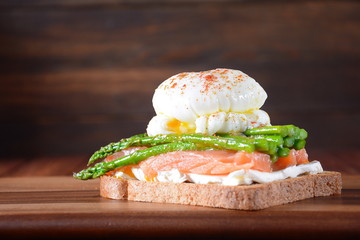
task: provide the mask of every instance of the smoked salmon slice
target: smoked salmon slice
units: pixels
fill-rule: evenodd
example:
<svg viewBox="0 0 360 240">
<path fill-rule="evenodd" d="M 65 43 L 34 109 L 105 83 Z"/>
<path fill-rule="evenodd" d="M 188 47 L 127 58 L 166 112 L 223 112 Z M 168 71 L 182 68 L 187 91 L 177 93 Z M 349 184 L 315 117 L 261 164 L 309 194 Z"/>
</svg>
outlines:
<svg viewBox="0 0 360 240">
<path fill-rule="evenodd" d="M 302 164 L 307 163 L 309 163 L 308 159 L 308 155 L 305 149 L 298 150 L 298 151 L 294 149 L 291 149 L 289 155 L 286 157 L 280 157 L 276 162 L 272 164 L 272 167 L 273 171 L 276 171 L 287 168 L 288 167 Z"/>
<path fill-rule="evenodd" d="M 119 170 L 129 175 L 134 176 L 131 172 L 131 167 L 139 167 L 147 178 L 152 179 L 157 176 L 158 172 L 163 171 L 169 171 L 173 169 L 176 169 L 183 173 L 191 173 L 203 175 L 226 175 L 232 172 L 243 169 L 251 169 L 263 172 L 268 172 L 277 171 L 288 167 L 310 162 L 308 160 L 308 156 L 305 149 L 297 150 L 292 149 L 288 157 L 281 157 L 274 163 L 271 162 L 269 155 L 257 152 L 250 153 L 243 151 L 215 150 L 199 151 L 179 151 L 166 153 L 151 157 L 141 162 L 137 165 L 133 165 L 122 167 L 108 173 L 110 175 Z M 146 147 L 137 147 L 123 150 L 107 157 L 104 161 L 111 161 L 134 152 L 134 151 L 143 149 Z"/>
<path fill-rule="evenodd" d="M 162 171 L 169 171 L 173 169 L 177 169 L 183 173 L 192 173 L 204 175 L 226 175 L 234 171 L 242 169 L 254 169 L 265 172 L 271 172 L 271 161 L 269 155 L 257 152 L 251 153 L 240 151 L 214 150 L 208 151 L 185 151 L 171 152 L 151 157 L 144 161 L 140 162 L 139 166 L 147 177 L 152 178 L 157 176 L 157 172 Z"/>
</svg>

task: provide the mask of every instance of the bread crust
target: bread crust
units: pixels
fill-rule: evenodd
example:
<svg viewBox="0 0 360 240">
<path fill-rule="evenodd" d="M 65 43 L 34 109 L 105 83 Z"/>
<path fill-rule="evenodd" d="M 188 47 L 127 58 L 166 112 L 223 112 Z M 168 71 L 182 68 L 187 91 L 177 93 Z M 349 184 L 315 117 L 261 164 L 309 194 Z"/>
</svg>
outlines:
<svg viewBox="0 0 360 240">
<path fill-rule="evenodd" d="M 211 184 L 174 183 L 149 182 L 134 180 L 126 180 L 108 176 L 102 176 L 100 179 L 100 196 L 113 199 L 126 199 L 136 201 L 183 204 L 244 210 L 257 210 L 269 207 L 288 203 L 309 198 L 321 196 L 328 196 L 341 193 L 342 183 L 341 174 L 338 172 L 324 172 L 314 175 L 307 175 L 261 184 L 255 184 L 243 186 L 227 186 Z"/>
</svg>

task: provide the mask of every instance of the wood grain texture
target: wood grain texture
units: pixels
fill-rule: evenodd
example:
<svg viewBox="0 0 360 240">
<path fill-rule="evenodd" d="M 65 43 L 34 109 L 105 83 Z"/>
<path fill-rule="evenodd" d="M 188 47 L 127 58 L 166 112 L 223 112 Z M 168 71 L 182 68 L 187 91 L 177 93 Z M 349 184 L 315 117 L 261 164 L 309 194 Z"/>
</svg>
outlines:
<svg viewBox="0 0 360 240">
<path fill-rule="evenodd" d="M 104 199 L 99 197 L 98 181 L 80 181 L 67 177 L 9 178 L 0 178 L 0 233 L 1 237 L 55 239 L 68 238 L 77 239 L 112 238 L 120 236 L 125 239 L 138 237 L 150 239 L 174 237 L 183 238 L 187 236 L 216 239 L 230 239 L 239 236 L 243 238 L 256 238 L 281 239 L 290 238 L 297 239 L 304 238 L 315 239 L 320 235 L 324 237 L 353 237 L 359 234 L 360 224 L 360 175 L 343 175 L 344 189 L 341 196 L 322 197 L 310 199 L 291 204 L 274 207 L 259 211 L 242 211 L 168 204 L 146 203 Z"/>
<path fill-rule="evenodd" d="M 360 31 L 359 3 L 355 1 L 195 1 L 133 1 L 75 1 L 59 0 L 50 2 L 38 0 L 34 1 L 1 1 L 0 6 L 0 122 L 2 157 L 29 157 L 86 154 L 106 143 L 144 131 L 147 123 L 154 114 L 151 104 L 151 96 L 156 86 L 168 77 L 179 72 L 204 70 L 219 67 L 228 67 L 242 70 L 260 82 L 268 93 L 269 97 L 264 107 L 269 113 L 274 124 L 294 123 L 308 129 L 311 134 L 309 145 L 314 148 L 359 148 L 359 143 L 356 137 L 360 132 L 359 124 L 360 118 L 358 89 L 360 76 L 358 72 Z M 354 135 L 343 131 L 342 126 L 352 126 Z"/>
</svg>

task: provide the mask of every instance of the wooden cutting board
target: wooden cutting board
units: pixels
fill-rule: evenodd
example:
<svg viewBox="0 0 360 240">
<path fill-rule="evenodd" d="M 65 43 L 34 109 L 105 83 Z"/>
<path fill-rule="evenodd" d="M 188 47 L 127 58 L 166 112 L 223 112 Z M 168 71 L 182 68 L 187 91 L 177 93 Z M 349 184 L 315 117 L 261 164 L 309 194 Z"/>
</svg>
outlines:
<svg viewBox="0 0 360 240">
<path fill-rule="evenodd" d="M 238 237 L 245 238 L 316 238 L 320 236 L 337 237 L 348 237 L 360 234 L 360 175 L 343 175 L 344 188 L 341 196 L 320 197 L 258 211 L 242 211 L 180 205 L 134 202 L 123 200 L 113 200 L 100 198 L 98 188 L 98 180 L 81 181 L 68 177 L 0 178 L 0 235 L 12 238 L 62 238 L 92 239 L 97 238 L 132 238 L 143 237 L 147 239 L 156 238 L 201 238 L 222 239 Z"/>
</svg>

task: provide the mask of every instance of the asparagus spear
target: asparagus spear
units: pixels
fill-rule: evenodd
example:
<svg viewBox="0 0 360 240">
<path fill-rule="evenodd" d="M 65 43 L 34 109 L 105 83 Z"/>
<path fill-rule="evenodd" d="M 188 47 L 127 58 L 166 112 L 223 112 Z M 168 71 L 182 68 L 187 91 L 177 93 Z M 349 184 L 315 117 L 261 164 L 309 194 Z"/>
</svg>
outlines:
<svg viewBox="0 0 360 240">
<path fill-rule="evenodd" d="M 287 157 L 291 148 L 299 150 L 305 147 L 307 135 L 307 132 L 303 129 L 298 128 L 292 125 L 278 126 L 256 128 L 248 130 L 244 133 L 251 137 L 234 136 L 226 135 L 222 137 L 218 136 L 210 136 L 199 134 L 180 134 L 160 135 L 153 137 L 149 137 L 144 134 L 134 136 L 120 141 L 116 143 L 112 143 L 102 148 L 93 154 L 89 161 L 89 165 L 98 159 L 112 154 L 117 151 L 133 146 L 153 146 L 147 149 L 137 151 L 132 154 L 123 157 L 110 162 L 104 162 L 98 163 L 94 166 L 83 170 L 78 173 L 74 173 L 74 177 L 83 180 L 99 177 L 107 172 L 126 165 L 137 164 L 143 160 L 156 155 L 173 151 L 200 150 L 215 148 L 231 150 L 252 152 L 255 150 L 269 154 L 272 161 L 276 161 L 278 157 Z"/>
<path fill-rule="evenodd" d="M 246 130 L 244 133 L 246 136 L 261 135 L 279 135 L 285 138 L 286 137 L 294 137 L 295 139 L 299 139 L 303 140 L 307 138 L 308 135 L 306 131 L 307 130 L 301 129 L 293 125 L 284 125 L 282 126 L 270 126 L 255 128 Z"/>
<path fill-rule="evenodd" d="M 129 155 L 120 158 L 110 162 L 101 162 L 96 164 L 92 167 L 90 167 L 79 172 L 73 174 L 73 177 L 78 179 L 85 180 L 92 178 L 96 178 L 102 176 L 107 172 L 115 169 L 120 167 L 134 164 L 138 164 L 139 162 L 152 156 L 158 155 L 164 153 L 175 151 L 198 150 L 203 150 L 208 148 L 200 147 L 200 148 L 194 143 L 169 143 L 167 144 L 159 145 L 142 150 L 139 150 Z"/>
<path fill-rule="evenodd" d="M 295 140 L 294 147 L 294 149 L 299 150 L 305 147 L 306 141 L 302 139 L 297 139 L 299 140 Z"/>
<path fill-rule="evenodd" d="M 266 139 L 264 140 L 272 142 L 276 143 L 277 146 L 281 146 L 285 143 L 284 142 L 285 139 L 279 135 L 255 135 L 251 136 L 252 138 L 259 139 Z"/>
<path fill-rule="evenodd" d="M 133 146 L 153 146 L 166 143 L 177 142 L 190 142 L 199 143 L 221 148 L 232 150 L 244 150 L 250 152 L 254 151 L 254 150 L 266 153 L 270 155 L 276 154 L 278 149 L 276 147 L 280 147 L 284 146 L 289 148 L 294 146 L 296 139 L 303 140 L 307 137 L 307 133 L 304 129 L 300 129 L 292 125 L 287 125 L 283 126 L 275 126 L 256 128 L 247 130 L 245 133 L 251 137 L 223 135 L 223 137 L 217 136 L 208 136 L 200 134 L 181 134 L 159 135 L 153 137 L 149 137 L 143 134 L 134 136 L 106 146 L 101 148 L 90 157 L 88 165 L 92 164 L 97 160 L 103 158 L 123 149 Z M 300 141 L 295 148 L 300 149 L 304 147 L 304 142 Z M 275 142 L 276 146 L 274 144 L 270 144 L 270 142 Z M 284 140 L 282 136 L 285 136 Z"/>
<path fill-rule="evenodd" d="M 155 146 L 161 144 L 176 142 L 188 142 L 201 144 L 209 146 L 231 150 L 252 152 L 256 149 L 254 145 L 256 142 L 252 139 L 244 137 L 228 138 L 224 138 L 215 136 L 211 136 L 200 134 L 170 134 L 168 135 L 159 135 L 152 137 L 133 137 L 126 139 L 122 140 L 117 143 L 112 143 L 102 148 L 93 154 L 90 159 L 88 165 L 92 164 L 94 162 L 98 159 L 105 157 L 114 153 L 121 150 L 131 146 Z M 263 143 L 258 143 L 258 145 L 263 147 L 267 143 L 261 142 Z"/>
<path fill-rule="evenodd" d="M 279 148 L 277 154 L 279 157 L 287 157 L 289 155 L 290 151 L 290 149 L 288 148 Z"/>
<path fill-rule="evenodd" d="M 306 130 L 304 129 L 300 129 L 299 134 L 299 139 L 305 140 L 308 136 L 308 134 Z"/>
<path fill-rule="evenodd" d="M 88 166 L 96 161 L 96 160 L 101 159 L 110 155 L 118 151 L 120 151 L 134 145 L 138 142 L 143 138 L 146 137 L 146 134 L 139 134 L 131 137 L 120 140 L 119 142 L 111 143 L 103 147 L 102 147 L 91 156 L 88 163 Z"/>
<path fill-rule="evenodd" d="M 290 148 L 291 146 L 292 148 L 295 142 L 295 137 L 293 137 L 287 136 L 289 137 L 285 137 L 284 140 L 284 144 L 283 144 L 284 146 Z"/>
<path fill-rule="evenodd" d="M 291 127 L 288 127 L 288 125 L 284 126 L 268 126 L 256 128 L 249 129 L 244 132 L 244 134 L 248 136 L 255 135 L 264 135 L 277 134 L 283 136 L 281 137 L 286 137 L 289 133 L 289 129 L 291 129 Z"/>
</svg>

